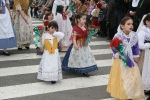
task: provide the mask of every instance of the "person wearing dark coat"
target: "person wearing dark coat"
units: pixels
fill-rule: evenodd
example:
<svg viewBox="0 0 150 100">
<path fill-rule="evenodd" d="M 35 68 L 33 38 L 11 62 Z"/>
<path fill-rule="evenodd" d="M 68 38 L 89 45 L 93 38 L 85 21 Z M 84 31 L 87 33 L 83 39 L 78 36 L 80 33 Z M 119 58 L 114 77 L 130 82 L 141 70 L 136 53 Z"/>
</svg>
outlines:
<svg viewBox="0 0 150 100">
<path fill-rule="evenodd" d="M 136 16 L 139 21 L 141 21 L 142 17 L 146 14 L 150 13 L 150 0 L 140 0 L 138 4 L 136 12 Z"/>
<path fill-rule="evenodd" d="M 121 20 L 124 18 L 127 13 L 128 7 L 128 2 L 127 1 L 129 0 L 114 0 L 114 12 L 115 10 L 114 15 L 114 32 L 117 33 L 117 29 L 119 25 Z"/>
<path fill-rule="evenodd" d="M 139 1 L 140 0 L 132 0 L 128 2 L 130 3 L 129 4 L 128 11 L 129 15 L 133 20 L 133 24 L 134 28 L 133 31 L 136 31 L 139 25 L 139 21 L 137 19 L 135 15 L 136 15 L 136 11 Z"/>
<path fill-rule="evenodd" d="M 106 20 L 107 24 L 106 25 L 107 29 L 108 39 L 111 40 L 114 36 L 114 0 L 110 0 L 108 4 L 108 7 L 106 16 Z"/>
</svg>

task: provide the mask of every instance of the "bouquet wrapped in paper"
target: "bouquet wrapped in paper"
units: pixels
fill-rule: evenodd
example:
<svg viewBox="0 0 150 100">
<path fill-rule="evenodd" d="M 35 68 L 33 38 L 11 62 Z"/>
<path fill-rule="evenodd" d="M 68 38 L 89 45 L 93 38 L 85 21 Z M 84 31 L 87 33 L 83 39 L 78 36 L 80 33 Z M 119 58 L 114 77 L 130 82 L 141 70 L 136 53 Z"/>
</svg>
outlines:
<svg viewBox="0 0 150 100">
<path fill-rule="evenodd" d="M 123 61 L 126 67 L 127 65 L 128 67 L 128 62 L 125 54 L 124 53 L 123 45 L 122 40 L 116 38 L 112 40 L 110 44 L 110 48 L 118 52 L 119 54 L 119 55 Z"/>
<path fill-rule="evenodd" d="M 33 30 L 34 30 L 35 36 L 35 45 L 37 48 L 38 53 L 39 52 L 43 52 L 42 39 L 42 34 L 44 33 L 45 29 L 45 27 L 47 27 L 49 23 L 49 22 L 47 19 L 44 23 L 44 26 L 35 26 Z"/>
<path fill-rule="evenodd" d="M 93 35 L 97 33 L 99 29 L 98 26 L 92 25 L 91 26 L 90 30 L 89 28 L 89 33 L 87 38 L 85 42 L 85 44 L 91 43 L 90 42 L 90 40 Z"/>
</svg>

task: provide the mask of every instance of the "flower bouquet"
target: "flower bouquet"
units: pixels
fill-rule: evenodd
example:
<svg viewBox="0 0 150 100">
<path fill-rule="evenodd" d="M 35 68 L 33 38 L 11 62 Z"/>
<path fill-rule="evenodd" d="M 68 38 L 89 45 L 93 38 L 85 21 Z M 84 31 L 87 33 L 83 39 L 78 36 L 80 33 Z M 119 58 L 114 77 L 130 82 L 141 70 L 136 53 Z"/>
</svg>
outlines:
<svg viewBox="0 0 150 100">
<path fill-rule="evenodd" d="M 89 29 L 89 33 L 87 38 L 85 42 L 85 44 L 91 43 L 90 42 L 90 38 L 95 34 L 98 32 L 98 27 L 94 25 L 91 25 L 91 28 Z"/>
<path fill-rule="evenodd" d="M 126 66 L 128 66 L 128 63 L 126 57 L 124 53 L 122 40 L 116 38 L 112 40 L 110 44 L 110 48 L 111 48 L 119 53 L 119 54 L 125 65 Z"/>
</svg>

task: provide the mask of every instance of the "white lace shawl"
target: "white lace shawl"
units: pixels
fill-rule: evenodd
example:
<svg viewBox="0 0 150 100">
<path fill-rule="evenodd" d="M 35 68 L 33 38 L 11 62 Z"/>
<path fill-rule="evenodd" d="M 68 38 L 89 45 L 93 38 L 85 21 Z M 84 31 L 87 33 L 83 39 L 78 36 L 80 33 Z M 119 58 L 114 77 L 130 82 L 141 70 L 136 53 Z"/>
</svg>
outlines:
<svg viewBox="0 0 150 100">
<path fill-rule="evenodd" d="M 129 43 L 128 40 L 128 38 L 123 32 L 120 27 L 119 25 L 118 29 L 118 30 L 117 34 L 113 37 L 116 38 L 121 39 L 123 42 L 123 47 L 125 54 L 129 56 L 129 58 L 133 61 L 131 62 L 135 62 L 133 60 L 133 58 L 138 56 L 140 55 L 136 55 L 134 56 L 133 54 L 131 46 L 132 48 L 135 44 L 136 46 L 136 44 L 138 41 L 138 37 L 136 33 L 132 31 L 129 33 L 130 39 Z"/>
</svg>

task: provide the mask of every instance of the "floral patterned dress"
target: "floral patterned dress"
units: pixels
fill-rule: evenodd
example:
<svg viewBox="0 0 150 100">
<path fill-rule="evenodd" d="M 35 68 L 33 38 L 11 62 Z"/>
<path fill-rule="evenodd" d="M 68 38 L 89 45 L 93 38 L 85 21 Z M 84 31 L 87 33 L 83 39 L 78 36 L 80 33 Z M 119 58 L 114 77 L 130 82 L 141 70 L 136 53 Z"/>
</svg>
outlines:
<svg viewBox="0 0 150 100">
<path fill-rule="evenodd" d="M 81 74 L 90 72 L 98 70 L 98 69 L 94 56 L 91 52 L 91 50 L 88 44 L 86 45 L 85 46 L 85 41 L 88 35 L 88 30 L 86 26 L 85 28 L 87 29 L 84 31 L 77 25 L 75 25 L 73 29 L 73 33 L 74 31 L 77 33 L 72 36 L 76 36 L 77 46 L 78 44 L 79 50 L 76 50 L 73 46 L 73 45 L 72 43 L 68 50 L 63 60 L 62 65 L 62 70 L 68 72 L 80 73 Z"/>
<path fill-rule="evenodd" d="M 32 27 L 32 23 L 30 15 L 28 15 L 28 12 L 29 0 L 15 0 L 14 3 L 15 7 L 14 8 L 14 14 L 13 12 L 15 20 L 14 21 L 14 26 L 16 31 L 17 43 L 19 48 L 23 48 L 21 47 L 25 46 L 29 47 L 30 44 L 33 40 L 33 34 Z M 23 18 L 19 12 L 19 10 L 22 10 L 24 17 L 27 19 L 28 23 L 28 24 L 25 22 Z"/>
</svg>

